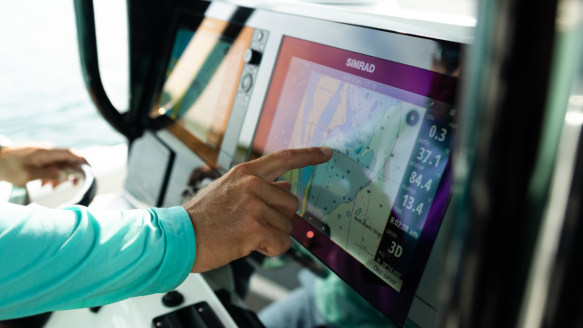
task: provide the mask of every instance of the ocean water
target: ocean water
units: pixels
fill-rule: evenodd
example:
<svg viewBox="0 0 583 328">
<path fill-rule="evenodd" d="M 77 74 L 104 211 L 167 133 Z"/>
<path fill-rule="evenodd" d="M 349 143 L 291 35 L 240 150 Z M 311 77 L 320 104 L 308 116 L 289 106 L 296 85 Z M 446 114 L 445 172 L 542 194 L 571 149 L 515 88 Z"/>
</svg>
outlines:
<svg viewBox="0 0 583 328">
<path fill-rule="evenodd" d="M 77 44 L 73 0 L 0 0 L 0 134 L 7 136 L 15 142 L 47 141 L 58 147 L 73 147 L 79 149 L 95 145 L 115 145 L 126 141 L 124 137 L 112 129 L 100 115 L 91 101 L 82 79 Z M 128 90 L 127 27 L 124 0 L 97 0 L 95 5 L 100 68 L 106 91 L 114 104 L 121 111 L 127 110 Z"/>
</svg>

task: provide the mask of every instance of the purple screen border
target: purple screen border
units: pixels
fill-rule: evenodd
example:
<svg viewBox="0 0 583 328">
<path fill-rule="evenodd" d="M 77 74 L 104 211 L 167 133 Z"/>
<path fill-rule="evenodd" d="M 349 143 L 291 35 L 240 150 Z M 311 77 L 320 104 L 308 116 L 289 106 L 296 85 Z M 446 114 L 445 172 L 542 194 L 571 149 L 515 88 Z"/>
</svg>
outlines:
<svg viewBox="0 0 583 328">
<path fill-rule="evenodd" d="M 253 143 L 253 149 L 259 155 L 263 152 L 275 114 L 286 76 L 293 57 L 321 65 L 325 69 L 339 71 L 381 84 L 407 94 L 405 99 L 395 94 L 373 90 L 414 104 L 423 105 L 419 103 L 419 99 L 429 99 L 443 102 L 441 108 L 449 110 L 454 103 L 457 84 L 457 78 L 427 70 L 290 37 L 285 36 L 280 51 L 266 100 Z M 297 217 L 293 222 L 294 227 L 292 236 L 367 300 L 398 325 L 403 326 L 405 322 L 437 235 L 451 196 L 452 178 L 450 156 L 434 200 L 415 249 L 412 262 L 400 292 L 389 286 L 363 265 L 304 219 Z M 375 71 L 371 73 L 346 66 L 347 57 L 376 65 Z M 312 238 L 307 238 L 308 230 L 314 233 Z"/>
</svg>

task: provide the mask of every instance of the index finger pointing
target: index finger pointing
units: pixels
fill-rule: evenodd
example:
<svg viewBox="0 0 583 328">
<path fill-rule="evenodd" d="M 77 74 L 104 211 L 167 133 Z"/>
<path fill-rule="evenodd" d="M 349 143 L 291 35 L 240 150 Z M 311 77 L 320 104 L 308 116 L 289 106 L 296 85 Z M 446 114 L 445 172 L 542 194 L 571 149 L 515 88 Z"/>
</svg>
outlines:
<svg viewBox="0 0 583 328">
<path fill-rule="evenodd" d="M 253 173 L 267 182 L 271 182 L 285 173 L 293 169 L 302 168 L 311 165 L 316 165 L 324 163 L 331 159 L 332 155 L 332 149 L 328 147 L 310 147 L 312 148 L 294 149 L 282 150 L 265 156 L 249 163 L 252 164 L 252 169 Z"/>
</svg>

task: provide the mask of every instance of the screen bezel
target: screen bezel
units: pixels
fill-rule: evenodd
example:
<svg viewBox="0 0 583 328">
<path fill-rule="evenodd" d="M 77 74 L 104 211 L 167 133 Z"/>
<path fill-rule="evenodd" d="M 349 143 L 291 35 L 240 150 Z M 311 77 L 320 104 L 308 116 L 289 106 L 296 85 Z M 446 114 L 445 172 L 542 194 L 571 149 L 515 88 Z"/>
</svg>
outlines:
<svg viewBox="0 0 583 328">
<path fill-rule="evenodd" d="M 284 35 L 281 44 L 269 86 L 250 151 L 250 159 L 261 157 L 266 142 L 292 57 L 296 57 L 312 62 L 385 84 L 448 104 L 438 109 L 444 112 L 450 109 L 455 102 L 457 83 L 456 77 L 346 50 Z M 431 208 L 414 253 L 412 262 L 400 293 L 390 287 L 362 264 L 333 242 L 325 235 L 302 218 L 297 217 L 293 221 L 293 231 L 292 236 L 341 278 L 390 319 L 402 326 L 406 320 L 418 286 L 451 196 L 452 177 L 451 154 L 438 187 L 438 191 L 434 204 Z M 372 74 L 364 71 L 341 69 L 346 60 L 347 54 L 356 59 L 375 63 L 380 69 Z M 407 78 L 386 79 L 381 77 L 383 69 L 397 70 Z M 339 55 L 339 58 L 325 52 L 330 50 Z M 441 82 L 437 86 L 436 81 Z"/>
</svg>

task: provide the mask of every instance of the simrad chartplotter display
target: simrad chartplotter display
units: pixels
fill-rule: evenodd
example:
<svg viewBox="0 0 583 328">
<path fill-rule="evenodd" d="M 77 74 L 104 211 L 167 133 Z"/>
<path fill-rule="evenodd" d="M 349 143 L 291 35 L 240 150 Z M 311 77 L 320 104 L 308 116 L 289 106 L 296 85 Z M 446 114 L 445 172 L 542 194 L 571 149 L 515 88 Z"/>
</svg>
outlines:
<svg viewBox="0 0 583 328">
<path fill-rule="evenodd" d="M 285 36 L 253 144 L 253 155 L 258 156 L 284 149 L 317 146 L 330 146 L 334 151 L 333 158 L 327 163 L 288 172 L 280 178 L 289 181 L 301 204 L 292 235 L 348 283 L 391 319 L 400 324 L 404 323 L 450 197 L 450 164 L 452 145 L 457 126 L 453 122 L 456 112 L 452 106 L 456 83 L 455 77 Z"/>
<path fill-rule="evenodd" d="M 219 20 L 193 16 L 185 16 L 189 17 L 178 27 L 174 40 L 160 99 L 152 112 L 153 117 L 165 115 L 173 120 L 168 129 L 192 149 L 211 166 L 215 165 L 236 94 L 241 73 L 244 65 L 243 54 L 249 47 L 253 34 L 253 29 Z"/>
</svg>

